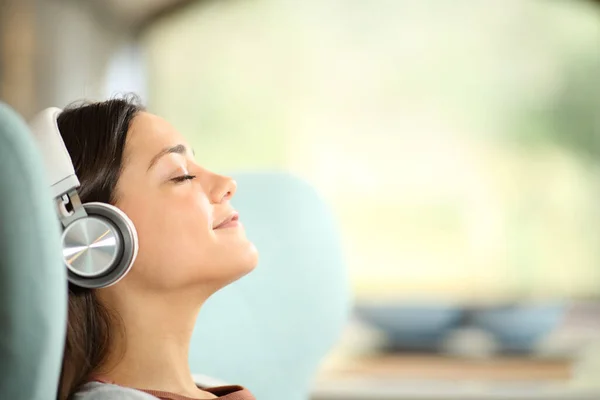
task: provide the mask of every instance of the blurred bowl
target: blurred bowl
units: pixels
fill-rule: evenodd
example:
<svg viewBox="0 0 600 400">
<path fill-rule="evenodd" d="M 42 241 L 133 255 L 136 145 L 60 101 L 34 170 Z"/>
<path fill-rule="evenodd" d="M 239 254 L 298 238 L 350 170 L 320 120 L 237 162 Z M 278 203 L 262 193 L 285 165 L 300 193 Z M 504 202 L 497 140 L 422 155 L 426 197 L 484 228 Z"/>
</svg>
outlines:
<svg viewBox="0 0 600 400">
<path fill-rule="evenodd" d="M 497 341 L 501 351 L 515 353 L 528 353 L 534 351 L 536 346 L 560 324 L 565 312 L 565 308 L 563 304 L 551 303 L 553 304 L 519 305 L 503 306 L 474 310 L 471 315 L 470 320 L 472 324 L 493 334 Z"/>
<path fill-rule="evenodd" d="M 434 351 L 439 349 L 446 335 L 459 324 L 463 315 L 463 309 L 445 304 L 434 304 L 424 303 L 420 304 L 392 303 L 382 304 L 360 304 L 355 307 L 356 315 L 365 322 L 385 334 L 388 340 L 390 350 Z"/>
</svg>

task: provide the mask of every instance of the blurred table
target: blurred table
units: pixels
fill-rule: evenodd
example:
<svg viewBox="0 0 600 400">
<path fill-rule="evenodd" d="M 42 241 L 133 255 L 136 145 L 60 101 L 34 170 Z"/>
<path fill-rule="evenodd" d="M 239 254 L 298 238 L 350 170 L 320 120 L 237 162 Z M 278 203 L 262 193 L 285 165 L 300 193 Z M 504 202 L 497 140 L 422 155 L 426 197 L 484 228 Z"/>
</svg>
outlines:
<svg viewBox="0 0 600 400">
<path fill-rule="evenodd" d="M 508 357 L 479 360 L 431 355 L 387 355 L 371 356 L 348 361 L 345 365 L 330 369 L 323 374 L 322 379 L 328 380 L 335 379 L 344 379 L 368 376 L 372 379 L 417 379 L 421 377 L 427 377 L 433 380 L 459 380 L 524 381 L 538 380 L 553 381 L 568 381 L 571 376 L 571 363 L 567 360 L 539 360 L 522 357 Z"/>
<path fill-rule="evenodd" d="M 477 399 L 482 400 L 551 399 L 555 400 L 600 399 L 600 392 L 574 388 L 569 383 L 572 373 L 572 363 L 565 359 L 543 359 L 508 357 L 476 360 L 429 355 L 411 355 L 402 354 L 364 357 L 350 360 L 327 370 L 320 374 L 313 391 L 313 400 L 354 399 L 374 400 L 378 399 L 419 400 Z"/>
</svg>

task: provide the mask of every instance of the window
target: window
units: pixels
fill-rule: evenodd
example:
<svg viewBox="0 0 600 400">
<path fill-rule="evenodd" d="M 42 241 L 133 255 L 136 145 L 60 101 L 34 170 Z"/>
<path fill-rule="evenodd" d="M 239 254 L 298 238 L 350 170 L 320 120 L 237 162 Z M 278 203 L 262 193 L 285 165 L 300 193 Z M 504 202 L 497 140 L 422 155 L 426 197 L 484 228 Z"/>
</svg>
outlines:
<svg viewBox="0 0 600 400">
<path fill-rule="evenodd" d="M 600 18 L 589 3 L 510 0 L 500 2 L 440 1 L 415 2 L 383 1 L 307 1 L 199 2 L 153 25 L 142 38 L 148 58 L 149 102 L 152 109 L 174 123 L 192 142 L 201 163 L 218 170 L 281 169 L 292 171 L 313 183 L 331 202 L 341 223 L 354 287 L 358 297 L 387 296 L 406 298 L 434 296 L 456 300 L 596 296 L 600 293 L 600 209 L 598 205 L 600 152 Z"/>
</svg>

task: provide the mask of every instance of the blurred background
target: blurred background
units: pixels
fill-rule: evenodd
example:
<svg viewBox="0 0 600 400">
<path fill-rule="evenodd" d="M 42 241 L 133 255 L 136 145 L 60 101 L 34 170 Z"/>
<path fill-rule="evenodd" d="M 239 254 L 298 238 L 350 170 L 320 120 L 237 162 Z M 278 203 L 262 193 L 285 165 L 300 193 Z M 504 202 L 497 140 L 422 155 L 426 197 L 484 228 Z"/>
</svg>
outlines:
<svg viewBox="0 0 600 400">
<path fill-rule="evenodd" d="M 353 317 L 338 345 L 324 363 L 314 387 L 314 399 L 495 399 L 600 397 L 600 19 L 600 2 L 582 1 L 372 0 L 211 0 L 0 0 L 0 98 L 28 117 L 49 105 L 62 106 L 79 99 L 101 99 L 130 91 L 138 93 L 153 112 L 166 118 L 191 141 L 200 164 L 218 171 L 287 170 L 309 181 L 326 199 L 339 222 L 355 303 Z"/>
</svg>

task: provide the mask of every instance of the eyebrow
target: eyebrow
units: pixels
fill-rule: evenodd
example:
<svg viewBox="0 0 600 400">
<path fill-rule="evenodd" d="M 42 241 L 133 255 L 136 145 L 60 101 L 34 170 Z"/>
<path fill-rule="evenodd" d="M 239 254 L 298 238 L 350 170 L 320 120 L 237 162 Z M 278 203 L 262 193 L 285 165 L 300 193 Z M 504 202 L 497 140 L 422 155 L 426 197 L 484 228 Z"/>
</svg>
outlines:
<svg viewBox="0 0 600 400">
<path fill-rule="evenodd" d="M 150 162 L 148 169 L 149 170 L 153 167 L 162 156 L 169 154 L 185 154 L 189 151 L 188 150 L 186 146 L 182 144 L 180 144 L 162 149 L 159 153 L 154 156 Z M 194 153 L 193 149 L 191 153 Z"/>
</svg>

